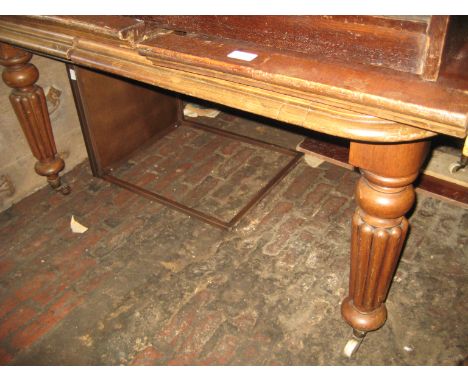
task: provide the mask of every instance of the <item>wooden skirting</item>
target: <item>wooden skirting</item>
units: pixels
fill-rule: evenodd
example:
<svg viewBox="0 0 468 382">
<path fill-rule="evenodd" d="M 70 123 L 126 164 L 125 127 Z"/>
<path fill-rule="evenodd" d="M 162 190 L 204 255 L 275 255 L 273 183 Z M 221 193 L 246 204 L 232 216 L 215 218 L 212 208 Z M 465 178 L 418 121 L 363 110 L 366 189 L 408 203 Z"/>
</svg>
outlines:
<svg viewBox="0 0 468 382">
<path fill-rule="evenodd" d="M 320 138 L 307 137 L 298 147 L 298 151 L 318 157 L 324 160 L 348 169 L 354 169 L 348 162 L 349 150 L 349 141 L 344 139 L 338 139 L 334 137 L 329 138 L 320 136 Z M 468 208 L 468 188 L 452 182 L 423 173 L 415 183 L 416 191 L 429 194 L 433 197 L 463 206 L 464 208 Z"/>
</svg>

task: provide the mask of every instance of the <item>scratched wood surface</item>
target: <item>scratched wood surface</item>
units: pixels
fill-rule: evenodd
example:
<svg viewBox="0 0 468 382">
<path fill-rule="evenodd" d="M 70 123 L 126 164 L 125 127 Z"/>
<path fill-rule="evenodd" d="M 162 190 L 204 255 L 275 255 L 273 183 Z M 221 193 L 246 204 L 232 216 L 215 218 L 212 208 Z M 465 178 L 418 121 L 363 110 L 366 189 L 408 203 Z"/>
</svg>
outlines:
<svg viewBox="0 0 468 382">
<path fill-rule="evenodd" d="M 210 38 L 195 33 L 181 34 L 153 22 L 149 23 L 137 18 L 113 16 L 33 16 L 12 17 L 2 16 L 0 20 L 0 40 L 27 48 L 33 51 L 85 66 L 99 69 L 179 92 L 326 133 L 358 140 L 391 142 L 417 140 L 439 133 L 460 137 L 466 137 L 468 94 L 465 89 L 441 81 L 431 82 L 422 80 L 420 76 L 386 68 L 314 59 L 301 52 L 291 52 L 230 39 Z M 258 57 L 250 63 L 226 58 L 227 53 L 236 49 L 249 51 L 254 47 Z M 419 34 L 417 26 L 410 32 Z"/>
<path fill-rule="evenodd" d="M 397 20 L 368 16 L 261 16 L 137 16 L 146 21 L 155 22 L 167 28 L 185 32 L 191 32 L 221 38 L 248 42 L 266 47 L 299 52 L 326 60 L 336 60 L 349 63 L 363 63 L 416 73 L 420 72 L 420 57 L 424 54 L 427 23 L 425 20 Z"/>
</svg>

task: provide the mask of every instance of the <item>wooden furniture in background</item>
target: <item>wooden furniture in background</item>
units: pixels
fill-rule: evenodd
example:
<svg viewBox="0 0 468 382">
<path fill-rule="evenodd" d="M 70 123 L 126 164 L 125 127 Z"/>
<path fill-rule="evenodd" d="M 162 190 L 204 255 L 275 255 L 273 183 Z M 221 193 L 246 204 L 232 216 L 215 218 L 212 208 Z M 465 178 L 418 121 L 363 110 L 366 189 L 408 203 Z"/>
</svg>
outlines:
<svg viewBox="0 0 468 382">
<path fill-rule="evenodd" d="M 378 329 L 386 320 L 385 301 L 409 225 L 404 215 L 414 203 L 413 184 L 428 148 L 430 138 L 439 133 L 466 139 L 468 120 L 468 90 L 465 22 L 456 17 L 438 16 L 383 17 L 371 16 L 254 16 L 135 16 L 131 17 L 111 16 L 29 16 L 25 17 L 0 17 L 0 38 L 4 63 L 9 65 L 9 52 L 20 52 L 19 47 L 76 65 L 99 70 L 246 111 L 313 130 L 351 140 L 350 164 L 360 168 L 362 175 L 356 190 L 357 208 L 353 221 L 350 282 L 349 295 L 342 304 L 343 317 L 354 328 L 354 336 L 345 347 L 347 356 L 355 352 L 366 332 Z M 229 57 L 234 50 L 255 55 L 250 62 Z M 42 125 L 33 123 L 30 127 L 39 134 Z M 47 152 L 47 158 L 54 158 L 55 148 Z"/>
</svg>

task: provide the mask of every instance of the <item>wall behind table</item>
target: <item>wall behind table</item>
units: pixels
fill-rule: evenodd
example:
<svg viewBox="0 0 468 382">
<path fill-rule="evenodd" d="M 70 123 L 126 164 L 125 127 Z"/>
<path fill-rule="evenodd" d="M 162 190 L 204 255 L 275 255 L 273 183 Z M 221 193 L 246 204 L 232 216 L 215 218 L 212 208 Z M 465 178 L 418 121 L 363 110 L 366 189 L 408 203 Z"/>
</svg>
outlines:
<svg viewBox="0 0 468 382">
<path fill-rule="evenodd" d="M 47 186 L 46 178 L 36 174 L 34 170 L 35 159 L 32 155 L 19 123 L 9 101 L 10 90 L 0 79 L 0 211 L 7 209 L 13 204 L 41 188 Z M 66 166 L 62 174 L 67 172 L 86 159 L 87 155 L 74 102 L 66 71 L 66 67 L 64 63 L 38 56 L 33 56 L 32 63 L 38 67 L 40 74 L 37 84 L 43 87 L 46 92 L 48 88 L 53 87 L 61 92 L 59 97 L 60 102 L 58 107 L 50 115 L 58 152 L 64 158 Z M 14 189 L 14 193 L 10 195 L 10 183 Z M 53 105 L 52 101 L 49 106 Z"/>
</svg>

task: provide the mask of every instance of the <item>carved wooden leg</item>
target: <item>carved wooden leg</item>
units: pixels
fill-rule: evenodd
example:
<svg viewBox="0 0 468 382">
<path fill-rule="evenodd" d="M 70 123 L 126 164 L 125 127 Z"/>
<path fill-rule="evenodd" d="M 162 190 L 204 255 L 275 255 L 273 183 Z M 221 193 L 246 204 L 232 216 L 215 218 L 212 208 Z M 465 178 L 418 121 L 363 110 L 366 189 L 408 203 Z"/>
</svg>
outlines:
<svg viewBox="0 0 468 382">
<path fill-rule="evenodd" d="M 37 68 L 28 61 L 32 58 L 32 54 L 19 48 L 0 42 L 0 64 L 5 66 L 2 77 L 5 83 L 13 89 L 9 97 L 33 154 L 38 160 L 35 166 L 35 170 L 39 175 L 46 176 L 49 183 L 53 188 L 67 195 L 70 190 L 68 186 L 61 186 L 61 181 L 58 174 L 64 167 L 64 161 L 58 157 L 43 89 L 35 84 L 39 76 Z"/>
<path fill-rule="evenodd" d="M 354 329 L 354 338 L 348 342 L 345 352 L 349 357 L 356 351 L 366 332 L 379 329 L 386 321 L 387 311 L 384 303 L 393 278 L 408 229 L 408 221 L 404 216 L 414 204 L 415 195 L 412 183 L 417 177 L 429 146 L 429 141 L 397 144 L 373 144 L 352 142 L 350 152 L 350 164 L 360 168 L 362 175 L 356 187 L 356 201 L 358 206 L 352 220 L 352 235 L 349 294 L 342 304 L 342 316 Z"/>
</svg>

